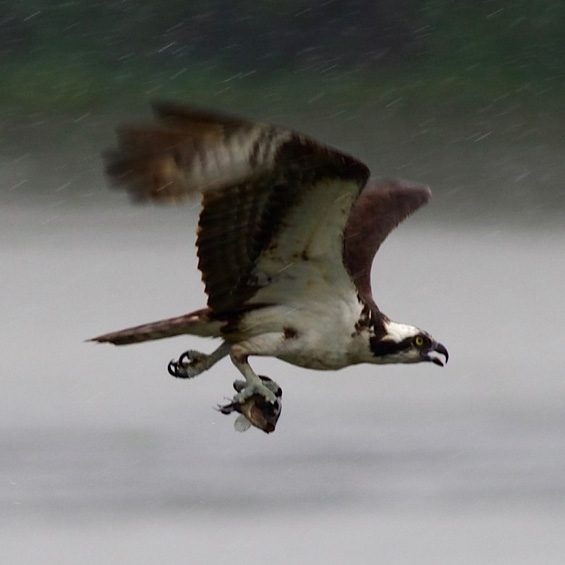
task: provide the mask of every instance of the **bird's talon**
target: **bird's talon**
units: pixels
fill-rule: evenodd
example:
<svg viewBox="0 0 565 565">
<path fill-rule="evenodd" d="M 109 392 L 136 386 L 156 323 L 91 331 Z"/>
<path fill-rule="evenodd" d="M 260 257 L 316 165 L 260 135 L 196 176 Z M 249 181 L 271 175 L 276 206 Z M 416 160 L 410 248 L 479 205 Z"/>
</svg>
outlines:
<svg viewBox="0 0 565 565">
<path fill-rule="evenodd" d="M 229 414 L 235 411 L 241 414 L 235 422 L 235 428 L 239 431 L 245 431 L 251 424 L 267 433 L 274 431 L 282 409 L 282 389 L 273 381 L 267 377 L 260 376 L 262 382 L 249 384 L 245 381 L 240 380 L 234 381 L 234 388 L 238 392 L 228 404 L 216 406 L 222 414 Z"/>
<path fill-rule="evenodd" d="M 208 356 L 200 352 L 193 350 L 188 350 L 180 355 L 178 362 L 182 365 L 194 365 L 200 362 L 205 361 Z"/>
<path fill-rule="evenodd" d="M 178 364 L 175 360 L 171 360 L 168 365 L 167 369 L 170 375 L 177 377 L 178 369 L 179 369 Z"/>
<path fill-rule="evenodd" d="M 177 378 L 192 378 L 198 375 L 207 369 L 209 356 L 200 352 L 193 350 L 188 350 L 181 354 L 178 360 L 172 360 L 168 365 L 168 373 Z"/>
<path fill-rule="evenodd" d="M 245 404 L 248 400 L 254 396 L 259 396 L 261 397 L 270 404 L 275 404 L 277 400 L 276 390 L 277 392 L 281 388 L 273 381 L 266 381 L 264 380 L 260 383 L 251 383 L 253 384 L 244 383 L 243 388 L 240 388 L 243 381 L 238 381 L 234 382 L 234 388 L 239 392 L 234 396 L 233 403 L 242 405 Z M 274 387 L 267 384 L 268 383 L 273 383 Z"/>
</svg>

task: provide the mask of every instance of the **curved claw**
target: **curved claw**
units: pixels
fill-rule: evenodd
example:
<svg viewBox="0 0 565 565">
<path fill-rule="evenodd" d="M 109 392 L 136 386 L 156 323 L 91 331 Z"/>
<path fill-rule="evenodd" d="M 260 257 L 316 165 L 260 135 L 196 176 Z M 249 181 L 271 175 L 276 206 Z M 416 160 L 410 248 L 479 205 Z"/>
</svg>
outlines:
<svg viewBox="0 0 565 565">
<path fill-rule="evenodd" d="M 178 360 L 171 360 L 168 365 L 167 369 L 169 373 L 176 378 L 184 378 L 182 379 L 192 378 L 198 375 L 207 369 L 206 362 L 208 356 L 200 352 L 193 350 L 188 350 L 181 354 Z"/>
<path fill-rule="evenodd" d="M 188 350 L 181 354 L 177 362 L 182 365 L 193 365 L 198 362 L 204 360 L 207 356 L 200 352 L 193 350 Z"/>
<path fill-rule="evenodd" d="M 172 376 L 176 378 L 189 378 L 189 376 L 183 369 L 182 365 L 177 361 L 171 360 L 167 367 L 168 373 Z"/>
</svg>

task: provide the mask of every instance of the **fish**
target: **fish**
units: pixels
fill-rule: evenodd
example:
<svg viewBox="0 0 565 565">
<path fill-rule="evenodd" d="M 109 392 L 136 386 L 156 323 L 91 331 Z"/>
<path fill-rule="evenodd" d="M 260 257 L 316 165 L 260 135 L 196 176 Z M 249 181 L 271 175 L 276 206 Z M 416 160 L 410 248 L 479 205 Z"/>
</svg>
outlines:
<svg viewBox="0 0 565 565">
<path fill-rule="evenodd" d="M 227 415 L 236 412 L 240 414 L 234 422 L 234 427 L 236 431 L 242 432 L 246 431 L 252 426 L 257 428 L 268 434 L 274 432 L 282 410 L 282 389 L 277 383 L 268 377 L 259 375 L 262 381 L 274 392 L 276 399 L 274 403 L 268 402 L 263 395 L 257 393 L 250 396 L 249 398 L 242 402 L 236 401 L 237 395 L 230 403 L 223 405 L 218 405 L 217 409 L 223 414 Z M 233 384 L 235 391 L 240 392 L 246 385 L 245 381 L 236 380 Z"/>
</svg>

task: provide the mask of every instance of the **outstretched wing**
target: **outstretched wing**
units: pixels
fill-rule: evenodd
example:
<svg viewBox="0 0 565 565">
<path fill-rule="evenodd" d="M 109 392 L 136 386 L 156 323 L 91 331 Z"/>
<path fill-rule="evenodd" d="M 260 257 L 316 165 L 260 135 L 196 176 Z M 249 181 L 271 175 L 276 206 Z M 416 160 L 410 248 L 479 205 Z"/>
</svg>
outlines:
<svg viewBox="0 0 565 565">
<path fill-rule="evenodd" d="M 122 185 L 138 200 L 180 201 L 192 193 L 202 193 L 203 197 L 197 242 L 200 268 L 209 298 L 207 303 L 214 313 L 219 315 L 241 309 L 259 291 L 273 285 L 280 273 L 294 271 L 293 277 L 306 277 L 304 269 L 295 269 L 296 265 L 320 266 L 328 274 L 332 269 L 343 278 L 348 278 L 342 259 L 343 234 L 352 206 L 370 175 L 367 167 L 354 158 L 290 130 L 262 123 L 254 123 L 188 108 L 159 105 L 155 108 L 163 127 L 126 127 L 119 131 L 119 148 L 108 155 L 107 173 L 116 183 Z M 279 297 L 260 292 L 261 301 Z"/>
<path fill-rule="evenodd" d="M 371 268 L 374 257 L 383 242 L 391 231 L 407 217 L 429 201 L 431 194 L 429 187 L 416 185 L 402 181 L 385 181 L 378 184 L 368 185 L 359 196 L 352 209 L 344 234 L 343 258 L 345 266 L 356 287 L 361 299 L 374 310 L 378 311 L 373 299 L 371 288 Z"/>
</svg>

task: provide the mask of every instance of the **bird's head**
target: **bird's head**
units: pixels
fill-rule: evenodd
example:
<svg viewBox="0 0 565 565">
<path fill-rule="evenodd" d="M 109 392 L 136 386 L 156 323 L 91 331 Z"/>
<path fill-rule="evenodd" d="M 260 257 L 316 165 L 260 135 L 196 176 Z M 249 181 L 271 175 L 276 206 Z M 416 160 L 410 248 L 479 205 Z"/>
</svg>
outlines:
<svg viewBox="0 0 565 565">
<path fill-rule="evenodd" d="M 380 363 L 415 363 L 425 361 L 431 362 L 442 367 L 448 360 L 449 356 L 446 347 L 437 341 L 428 333 L 410 325 L 397 323 L 389 320 L 385 324 L 386 332 L 380 337 L 375 336 L 370 338 L 370 346 L 373 357 L 373 362 Z"/>
</svg>

